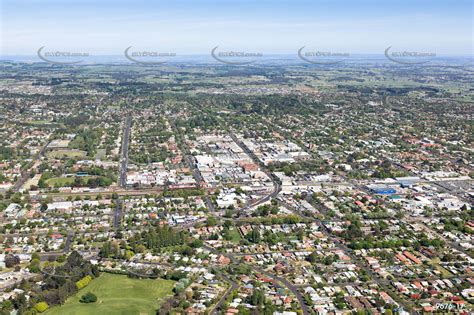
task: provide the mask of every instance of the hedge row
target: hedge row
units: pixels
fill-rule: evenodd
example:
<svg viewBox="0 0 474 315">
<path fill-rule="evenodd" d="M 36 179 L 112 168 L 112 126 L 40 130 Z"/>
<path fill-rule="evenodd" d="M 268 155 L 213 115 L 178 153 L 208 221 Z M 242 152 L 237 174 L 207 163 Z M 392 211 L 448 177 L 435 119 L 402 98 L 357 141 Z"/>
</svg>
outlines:
<svg viewBox="0 0 474 315">
<path fill-rule="evenodd" d="M 79 290 L 85 287 L 92 281 L 92 277 L 89 275 L 88 275 L 76 282 L 76 286 L 78 290 Z"/>
<path fill-rule="evenodd" d="M 37 303 L 34 307 L 34 308 L 37 312 L 42 313 L 46 311 L 49 307 L 49 305 L 45 302 L 41 302 Z"/>
</svg>

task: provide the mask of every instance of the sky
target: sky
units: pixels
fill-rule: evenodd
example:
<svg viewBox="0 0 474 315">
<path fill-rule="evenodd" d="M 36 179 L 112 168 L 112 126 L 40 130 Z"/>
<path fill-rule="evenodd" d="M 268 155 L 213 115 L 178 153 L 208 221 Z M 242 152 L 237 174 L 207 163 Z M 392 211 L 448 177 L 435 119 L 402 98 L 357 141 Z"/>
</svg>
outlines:
<svg viewBox="0 0 474 315">
<path fill-rule="evenodd" d="M 473 2 L 461 0 L 398 0 L 394 1 L 378 0 L 286 0 L 219 0 L 176 0 L 170 1 L 118 0 L 1 0 L 1 37 L 0 47 L 2 56 L 15 55 L 33 55 L 44 45 L 47 49 L 88 53 L 92 55 L 120 55 L 129 45 L 136 49 L 171 52 L 182 55 L 207 54 L 217 45 L 221 49 L 278 54 L 293 54 L 302 46 L 310 47 L 315 50 L 356 54 L 381 54 L 389 46 L 404 50 L 435 53 L 439 55 L 460 55 L 469 56 L 473 54 Z"/>
</svg>

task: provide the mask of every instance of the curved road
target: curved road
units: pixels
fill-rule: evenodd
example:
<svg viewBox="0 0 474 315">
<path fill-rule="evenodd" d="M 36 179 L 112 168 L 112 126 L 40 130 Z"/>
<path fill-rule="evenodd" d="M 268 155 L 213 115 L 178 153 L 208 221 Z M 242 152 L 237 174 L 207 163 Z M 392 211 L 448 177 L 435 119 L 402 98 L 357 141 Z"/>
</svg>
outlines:
<svg viewBox="0 0 474 315">
<path fill-rule="evenodd" d="M 308 314 L 310 313 L 304 299 L 302 295 L 298 290 L 297 287 L 292 284 L 286 279 L 273 274 L 253 265 L 248 265 L 257 272 L 264 274 L 278 282 L 282 283 L 285 286 L 294 294 L 297 299 L 304 314 Z M 206 245 L 202 247 L 216 254 L 222 255 L 229 258 L 234 264 L 239 264 L 239 262 L 235 255 L 231 253 L 220 253 L 215 249 Z M 224 295 L 219 302 L 220 304 L 223 301 Z"/>
</svg>

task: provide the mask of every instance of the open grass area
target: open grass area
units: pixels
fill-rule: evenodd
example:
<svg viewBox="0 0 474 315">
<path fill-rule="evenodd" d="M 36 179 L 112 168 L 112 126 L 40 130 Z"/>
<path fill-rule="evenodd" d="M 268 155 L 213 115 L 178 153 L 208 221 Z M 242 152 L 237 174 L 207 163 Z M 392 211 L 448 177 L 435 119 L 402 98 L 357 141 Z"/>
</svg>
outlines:
<svg viewBox="0 0 474 315">
<path fill-rule="evenodd" d="M 449 277 L 453 275 L 447 270 L 441 266 L 440 265 L 440 260 L 439 258 L 435 258 L 431 260 L 430 259 L 429 264 L 432 266 L 441 273 L 443 277 Z"/>
<path fill-rule="evenodd" d="M 46 182 L 49 186 L 54 187 L 58 186 L 59 187 L 68 186 L 74 183 L 74 177 L 56 177 L 48 179 L 47 178 Z"/>
<path fill-rule="evenodd" d="M 90 314 L 111 315 L 122 314 L 153 315 L 159 306 L 161 300 L 167 296 L 172 294 L 172 289 L 175 281 L 158 279 L 159 280 L 145 279 L 131 279 L 124 275 L 118 275 L 103 273 L 98 278 L 93 280 L 88 286 L 79 291 L 76 295 L 69 298 L 64 305 L 55 307 L 44 313 L 48 315 L 83 315 Z M 88 292 L 92 292 L 98 297 L 97 302 L 88 304 L 79 303 L 80 297 Z"/>
<path fill-rule="evenodd" d="M 32 121 L 27 121 L 28 124 L 33 125 L 42 125 L 49 124 L 52 122 L 45 120 L 30 120 Z"/>
<path fill-rule="evenodd" d="M 241 239 L 241 237 L 237 229 L 238 228 L 235 228 L 231 229 L 229 233 L 232 238 L 231 239 L 232 242 L 235 243 L 239 243 Z"/>
<path fill-rule="evenodd" d="M 102 160 L 106 155 L 106 149 L 98 149 L 96 154 L 94 155 L 96 156 L 93 158 L 98 159 Z"/>
<path fill-rule="evenodd" d="M 86 156 L 86 152 L 85 151 L 77 150 L 68 150 L 64 149 L 62 150 L 55 150 L 47 152 L 46 155 L 49 158 L 59 159 L 64 158 L 75 158 L 77 157 L 82 158 Z"/>
</svg>

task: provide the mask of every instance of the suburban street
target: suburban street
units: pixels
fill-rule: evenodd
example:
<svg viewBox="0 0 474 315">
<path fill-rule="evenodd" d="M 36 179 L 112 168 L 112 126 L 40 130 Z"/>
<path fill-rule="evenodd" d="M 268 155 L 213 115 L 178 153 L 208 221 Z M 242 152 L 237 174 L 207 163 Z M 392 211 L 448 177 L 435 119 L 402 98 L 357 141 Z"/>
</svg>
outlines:
<svg viewBox="0 0 474 315">
<path fill-rule="evenodd" d="M 121 153 L 119 173 L 119 186 L 126 189 L 126 178 L 128 165 L 129 155 L 128 151 L 130 138 L 132 118 L 131 114 L 129 113 L 126 118 L 124 128 L 120 153 Z M 120 227 L 122 215 L 123 207 L 123 201 L 118 197 L 115 201 L 115 208 L 113 221 L 113 225 L 116 230 Z"/>
<path fill-rule="evenodd" d="M 49 143 L 49 141 L 47 141 L 41 148 L 33 157 L 31 162 L 30 163 L 31 167 L 22 171 L 20 178 L 16 181 L 12 189 L 13 192 L 19 192 L 23 186 L 30 178 L 31 174 L 31 170 L 40 160 L 42 156 L 44 156 L 46 150 Z"/>
<path fill-rule="evenodd" d="M 472 50 L 472 4 L 467 1 L 410 1 L 385 4 L 373 1 L 278 1 L 257 3 L 233 1 L 218 5 L 213 2 L 179 1 L 178 5 L 157 0 L 97 5 L 94 1 L 76 0 L 67 7 L 50 0 L 5 1 L 5 47 L 0 78 L 0 314 L 261 315 L 365 315 L 474 314 L 474 142 L 472 137 L 474 105 Z"/>
<path fill-rule="evenodd" d="M 248 264 L 255 272 L 263 274 L 275 280 L 276 283 L 281 283 L 293 293 L 297 299 L 303 311 L 303 314 L 310 314 L 307 306 L 302 295 L 298 290 L 298 288 L 282 277 L 276 275 L 272 273 L 266 271 L 254 265 Z M 238 264 L 242 263 L 239 257 L 231 253 L 222 253 L 211 247 L 205 245 L 204 248 L 216 254 L 222 255 L 229 258 L 233 264 Z M 225 299 L 225 294 L 218 303 L 222 304 Z"/>
<path fill-rule="evenodd" d="M 123 188 L 127 187 L 126 186 L 126 176 L 128 164 L 128 152 L 130 137 L 132 118 L 131 114 L 129 113 L 126 118 L 125 120 L 121 149 L 120 151 L 121 155 L 120 161 L 119 182 L 119 186 Z"/>
</svg>

